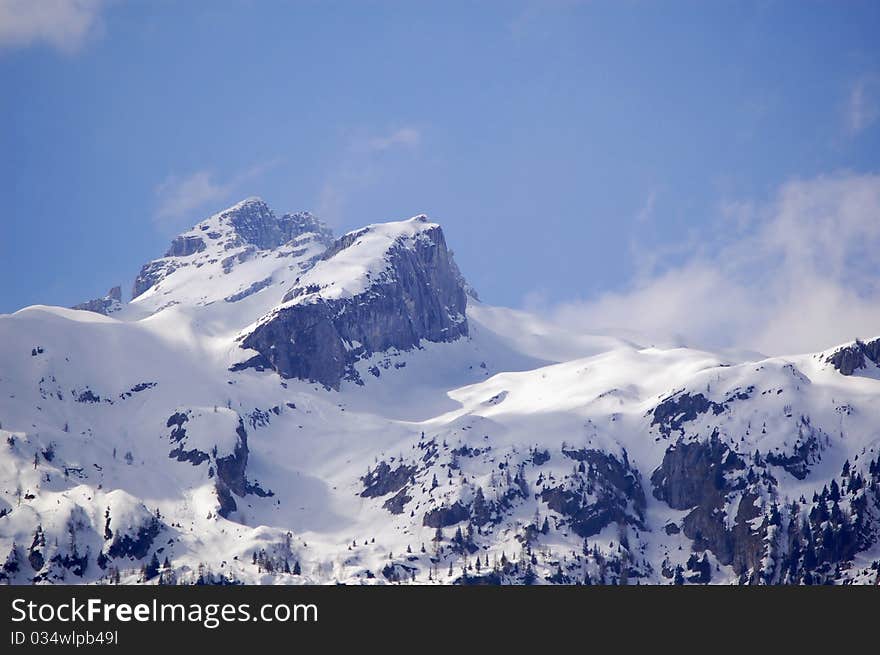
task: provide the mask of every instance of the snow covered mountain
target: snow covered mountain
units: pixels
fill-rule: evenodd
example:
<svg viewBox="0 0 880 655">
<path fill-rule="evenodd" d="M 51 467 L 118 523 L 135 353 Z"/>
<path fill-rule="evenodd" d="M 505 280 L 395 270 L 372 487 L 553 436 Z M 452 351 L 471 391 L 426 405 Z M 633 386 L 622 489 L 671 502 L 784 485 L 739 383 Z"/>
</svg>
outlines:
<svg viewBox="0 0 880 655">
<path fill-rule="evenodd" d="M 35 305 L 0 317 L 0 559 L 0 578 L 17 585 L 35 582 L 212 583 L 724 583 L 875 583 L 880 552 L 880 338 L 844 344 L 819 353 L 745 361 L 685 348 L 661 349 L 609 337 L 576 334 L 530 314 L 481 304 L 465 282 L 437 224 L 424 217 L 365 227 L 338 238 L 309 213 L 279 215 L 253 197 L 209 218 L 174 239 L 164 256 L 143 266 L 128 304 L 117 290 L 73 309 Z"/>
</svg>

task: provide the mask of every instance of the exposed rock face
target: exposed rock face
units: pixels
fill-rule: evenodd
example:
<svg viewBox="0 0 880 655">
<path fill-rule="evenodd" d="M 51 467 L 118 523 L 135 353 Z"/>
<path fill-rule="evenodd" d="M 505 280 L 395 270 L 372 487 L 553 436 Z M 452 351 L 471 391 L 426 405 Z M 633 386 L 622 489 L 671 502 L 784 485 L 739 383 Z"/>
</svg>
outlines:
<svg viewBox="0 0 880 655">
<path fill-rule="evenodd" d="M 218 455 L 216 446 L 209 452 L 195 448 L 186 449 L 187 435 L 186 425 L 190 419 L 189 412 L 176 412 L 169 417 L 165 426 L 172 429 L 168 439 L 177 446 L 169 452 L 169 457 L 198 466 L 210 460 L 212 464 L 209 475 L 215 476 L 215 487 L 220 505 L 218 513 L 225 518 L 238 507 L 232 494 L 242 497 L 250 493 L 262 496 L 273 495 L 256 485 L 249 483 L 246 477 L 246 470 L 249 453 L 247 441 L 247 435 L 242 418 L 238 419 L 236 430 L 237 439 L 231 453 L 222 456 Z"/>
<path fill-rule="evenodd" d="M 450 342 L 468 334 L 465 290 L 449 253 L 440 226 L 425 230 L 410 243 L 398 242 L 385 253 L 388 268 L 378 279 L 353 297 L 326 298 L 312 286 L 300 286 L 291 290 L 284 300 L 303 300 L 284 305 L 243 339 L 241 347 L 256 350 L 259 354 L 235 368 L 253 367 L 273 369 L 285 378 L 298 378 L 321 383 L 327 387 L 337 389 L 343 379 L 360 380 L 353 366 L 360 359 L 393 348 L 407 350 L 418 347 L 420 341 Z M 321 258 L 330 263 L 362 236 L 362 231 L 349 234 L 336 241 Z"/>
<path fill-rule="evenodd" d="M 754 492 L 745 489 L 746 483 L 741 478 L 727 475 L 746 468 L 744 461 L 725 444 L 714 436 L 707 441 L 680 442 L 668 447 L 661 466 L 651 476 L 655 497 L 666 502 L 672 509 L 692 509 L 682 522 L 682 530 L 694 543 L 694 550 L 710 549 L 722 564 L 730 564 L 738 574 L 759 569 L 763 550 L 764 530 L 752 530 L 749 522 L 763 512 L 754 504 L 758 497 Z M 728 492 L 742 491 L 732 526 L 727 522 Z"/>
<path fill-rule="evenodd" d="M 674 431 L 682 431 L 684 423 L 695 420 L 699 415 L 711 410 L 716 415 L 724 412 L 724 406 L 709 400 L 701 393 L 692 394 L 684 393 L 667 398 L 654 409 L 651 425 L 658 425 L 661 433 L 668 437 Z"/>
<path fill-rule="evenodd" d="M 724 475 L 727 470 L 743 468 L 744 464 L 741 459 L 719 440 L 713 438 L 706 442 L 696 441 L 688 443 L 680 442 L 672 445 L 667 449 L 661 466 L 652 474 L 651 481 L 654 488 L 653 495 L 675 509 L 690 509 L 707 499 L 718 495 L 725 485 Z"/>
<path fill-rule="evenodd" d="M 612 455 L 593 449 L 563 450 L 563 454 L 582 464 L 580 475 L 557 487 L 545 488 L 541 493 L 541 498 L 549 508 L 565 516 L 572 530 L 582 538 L 596 535 L 613 522 L 622 525 L 629 524 L 643 529 L 646 500 L 641 485 L 638 472 L 631 468 L 625 454 L 622 462 Z"/>
<path fill-rule="evenodd" d="M 876 338 L 866 342 L 858 340 L 851 344 L 841 347 L 824 360 L 831 364 L 843 375 L 853 375 L 857 370 L 864 369 L 869 362 L 880 366 L 880 338 Z"/>
<path fill-rule="evenodd" d="M 272 279 L 271 276 L 253 283 L 247 288 L 235 294 L 233 294 L 224 298 L 225 302 L 237 302 L 256 293 L 272 284 Z"/>
<path fill-rule="evenodd" d="M 309 212 L 285 213 L 279 219 L 263 200 L 251 198 L 228 210 L 229 222 L 238 236 L 246 243 L 251 244 L 262 250 L 274 249 L 305 233 L 313 232 L 328 245 L 332 240 L 332 231 Z"/>
<path fill-rule="evenodd" d="M 266 495 L 262 490 L 249 484 L 246 478 L 246 468 L 249 453 L 247 443 L 247 435 L 241 420 L 236 431 L 239 438 L 235 446 L 233 453 L 216 459 L 217 472 L 216 489 L 221 506 L 218 513 L 225 518 L 238 508 L 231 493 L 242 497 L 252 491 L 256 492 L 260 495 Z"/>
<path fill-rule="evenodd" d="M 319 241 L 329 247 L 333 243 L 334 239 L 332 230 L 315 216 L 308 212 L 298 212 L 296 213 L 286 213 L 280 217 L 279 222 L 283 234 L 287 235 L 285 240 L 280 243 L 284 243 L 304 234 L 309 233 L 313 233 Z"/>
<path fill-rule="evenodd" d="M 261 249 L 268 249 L 276 247 L 290 238 L 283 238 L 285 233 L 271 209 L 261 200 L 254 198 L 244 201 L 228 212 L 229 220 L 235 231 L 245 242 L 252 244 Z"/>
<path fill-rule="evenodd" d="M 90 300 L 86 302 L 75 305 L 72 309 L 89 311 L 105 315 L 118 311 L 121 307 L 121 286 L 115 286 L 109 290 L 103 298 Z"/>
<path fill-rule="evenodd" d="M 170 416 L 165 426 L 173 428 L 169 436 L 169 440 L 178 446 L 169 453 L 169 457 L 174 458 L 181 462 L 190 462 L 192 465 L 197 466 L 210 458 L 209 454 L 196 448 L 185 450 L 183 446 L 186 436 L 186 429 L 183 425 L 190 419 L 186 412 L 177 412 Z"/>
<path fill-rule="evenodd" d="M 448 507 L 440 507 L 426 512 L 423 518 L 423 525 L 428 527 L 439 528 L 450 526 L 469 519 L 470 515 L 468 508 L 459 501 Z"/>
<path fill-rule="evenodd" d="M 146 556 L 160 530 L 161 524 L 155 518 L 148 523 L 137 528 L 133 534 L 116 534 L 112 539 L 106 552 L 108 558 L 130 557 L 141 559 Z"/>
<path fill-rule="evenodd" d="M 207 219 L 174 239 L 162 259 L 155 260 L 144 265 L 134 283 L 132 297 L 136 298 L 182 266 L 201 265 L 206 260 L 222 257 L 224 272 L 229 272 L 236 262 L 249 260 L 256 252 L 275 249 L 291 242 L 306 234 L 314 234 L 314 240 L 326 247 L 332 243 L 333 238 L 332 231 L 323 223 L 308 212 L 288 213 L 278 217 L 260 198 L 250 198 Z M 185 259 L 204 252 L 196 261 Z M 234 251 L 227 256 L 226 251 Z"/>
<path fill-rule="evenodd" d="M 132 298 L 136 298 L 157 284 L 167 275 L 174 271 L 177 267 L 176 263 L 165 260 L 155 260 L 144 265 L 141 269 L 134 281 L 132 291 Z"/>
<path fill-rule="evenodd" d="M 401 490 L 416 471 L 416 467 L 402 464 L 392 470 L 390 466 L 383 460 L 367 475 L 362 478 L 364 489 L 360 495 L 366 498 L 378 497 Z"/>
<path fill-rule="evenodd" d="M 185 235 L 176 237 L 173 241 L 171 245 L 164 255 L 166 257 L 185 257 L 201 251 L 205 250 L 206 246 L 204 239 L 198 236 L 192 236 Z"/>
<path fill-rule="evenodd" d="M 817 432 L 812 429 L 808 420 L 802 419 L 805 435 L 804 440 L 796 443 L 793 452 L 789 455 L 770 452 L 766 454 L 766 459 L 769 464 L 779 466 L 796 478 L 802 480 L 806 478 L 810 471 L 810 467 L 821 459 L 820 452 L 822 448 Z"/>
</svg>

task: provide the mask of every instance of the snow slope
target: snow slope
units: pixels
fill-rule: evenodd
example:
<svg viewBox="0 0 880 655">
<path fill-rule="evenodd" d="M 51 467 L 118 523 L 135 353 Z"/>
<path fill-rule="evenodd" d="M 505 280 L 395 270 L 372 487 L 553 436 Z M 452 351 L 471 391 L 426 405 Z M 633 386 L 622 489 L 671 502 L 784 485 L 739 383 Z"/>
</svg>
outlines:
<svg viewBox="0 0 880 655">
<path fill-rule="evenodd" d="M 11 582 L 207 582 L 282 583 L 620 582 L 669 583 L 708 566 L 712 583 L 793 581 L 773 561 L 791 553 L 775 543 L 785 526 L 803 521 L 814 493 L 868 471 L 880 452 L 880 370 L 871 361 L 851 375 L 840 374 L 827 352 L 744 362 L 685 348 L 647 348 L 627 340 L 574 333 L 529 314 L 468 301 L 468 337 L 448 343 L 423 342 L 416 350 L 387 350 L 356 363 L 362 384 L 345 381 L 338 391 L 264 370 L 229 370 L 242 357 L 239 334 L 286 304 L 355 296 L 384 274 L 389 246 L 408 247 L 435 224 L 422 217 L 364 228 L 345 236 L 341 257 L 327 256 L 327 235 L 311 231 L 264 249 L 244 241 L 231 222 L 239 205 L 211 217 L 182 236 L 205 239 L 204 248 L 165 257 L 158 260 L 159 280 L 111 316 L 41 305 L 0 317 L 0 555 L 8 560 L 1 574 Z M 675 450 L 712 442 L 743 466 L 724 469 L 718 511 L 729 530 L 745 524 L 740 504 L 755 506 L 756 543 L 772 543 L 751 570 L 736 570 L 749 559 L 750 537 L 735 537 L 730 558 L 710 536 L 687 537 L 690 508 L 673 498 L 700 492 L 700 479 L 666 484 Z M 874 582 L 875 541 L 868 535 L 827 579 Z M 834 503 L 849 513 L 872 513 L 857 503 L 860 492 Z M 783 508 L 782 524 L 765 519 L 774 505 Z M 284 301 L 294 287 L 305 291 Z M 157 576 L 153 556 L 164 565 Z"/>
</svg>

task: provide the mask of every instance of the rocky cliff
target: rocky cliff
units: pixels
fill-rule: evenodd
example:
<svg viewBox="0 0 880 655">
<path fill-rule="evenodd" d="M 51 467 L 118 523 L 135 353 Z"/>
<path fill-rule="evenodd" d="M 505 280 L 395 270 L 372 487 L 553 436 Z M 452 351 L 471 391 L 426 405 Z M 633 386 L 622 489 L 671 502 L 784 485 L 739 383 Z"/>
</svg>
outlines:
<svg viewBox="0 0 880 655">
<path fill-rule="evenodd" d="M 75 305 L 72 309 L 89 311 L 105 315 L 108 315 L 117 311 L 121 308 L 121 287 L 115 286 L 109 290 L 107 294 L 102 298 L 90 300 L 86 302 Z"/>
<path fill-rule="evenodd" d="M 343 379 L 360 380 L 353 364 L 374 354 L 391 349 L 408 350 L 418 347 L 421 341 L 450 342 L 468 334 L 465 287 L 446 245 L 442 229 L 421 216 L 404 222 L 371 227 L 345 235 L 330 246 L 321 259 L 285 296 L 283 305 L 242 338 L 241 347 L 258 352 L 239 367 L 271 368 L 283 377 L 314 381 L 337 389 Z"/>
<path fill-rule="evenodd" d="M 296 243 L 304 235 L 324 249 L 333 242 L 332 230 L 309 212 L 287 213 L 279 216 L 260 198 L 249 198 L 204 220 L 188 231 L 174 238 L 163 258 L 149 262 L 143 266 L 134 282 L 132 297 L 136 298 L 155 286 L 178 269 L 220 262 L 223 272 L 228 274 L 236 265 L 270 251 L 275 251 L 283 246 Z"/>
</svg>

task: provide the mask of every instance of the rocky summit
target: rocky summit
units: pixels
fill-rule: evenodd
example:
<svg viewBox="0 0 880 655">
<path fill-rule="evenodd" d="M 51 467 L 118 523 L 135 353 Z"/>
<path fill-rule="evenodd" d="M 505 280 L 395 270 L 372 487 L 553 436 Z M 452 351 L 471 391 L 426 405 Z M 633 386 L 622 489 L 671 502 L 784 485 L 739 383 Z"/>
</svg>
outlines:
<svg viewBox="0 0 880 655">
<path fill-rule="evenodd" d="M 463 282 L 448 251 L 441 227 L 420 216 L 405 222 L 371 226 L 344 236 L 331 245 L 311 270 L 300 277 L 285 295 L 282 304 L 242 339 L 241 346 L 260 353 L 234 369 L 250 366 L 275 370 L 283 377 L 312 380 L 337 390 L 343 378 L 362 384 L 354 363 L 391 349 L 411 350 L 423 342 L 448 342 L 467 336 L 466 299 Z"/>
<path fill-rule="evenodd" d="M 880 568 L 880 337 L 866 334 L 820 352 L 781 357 L 733 356 L 683 347 L 668 349 L 579 332 L 528 313 L 482 304 L 459 271 L 440 225 L 425 216 L 368 225 L 335 238 L 329 227 L 308 212 L 278 214 L 260 199 L 250 198 L 207 218 L 173 239 L 164 254 L 142 266 L 128 303 L 119 289 L 70 309 L 37 305 L 0 318 L 0 579 L 7 583 L 252 584 L 297 583 L 552 584 L 875 584 Z"/>
</svg>

